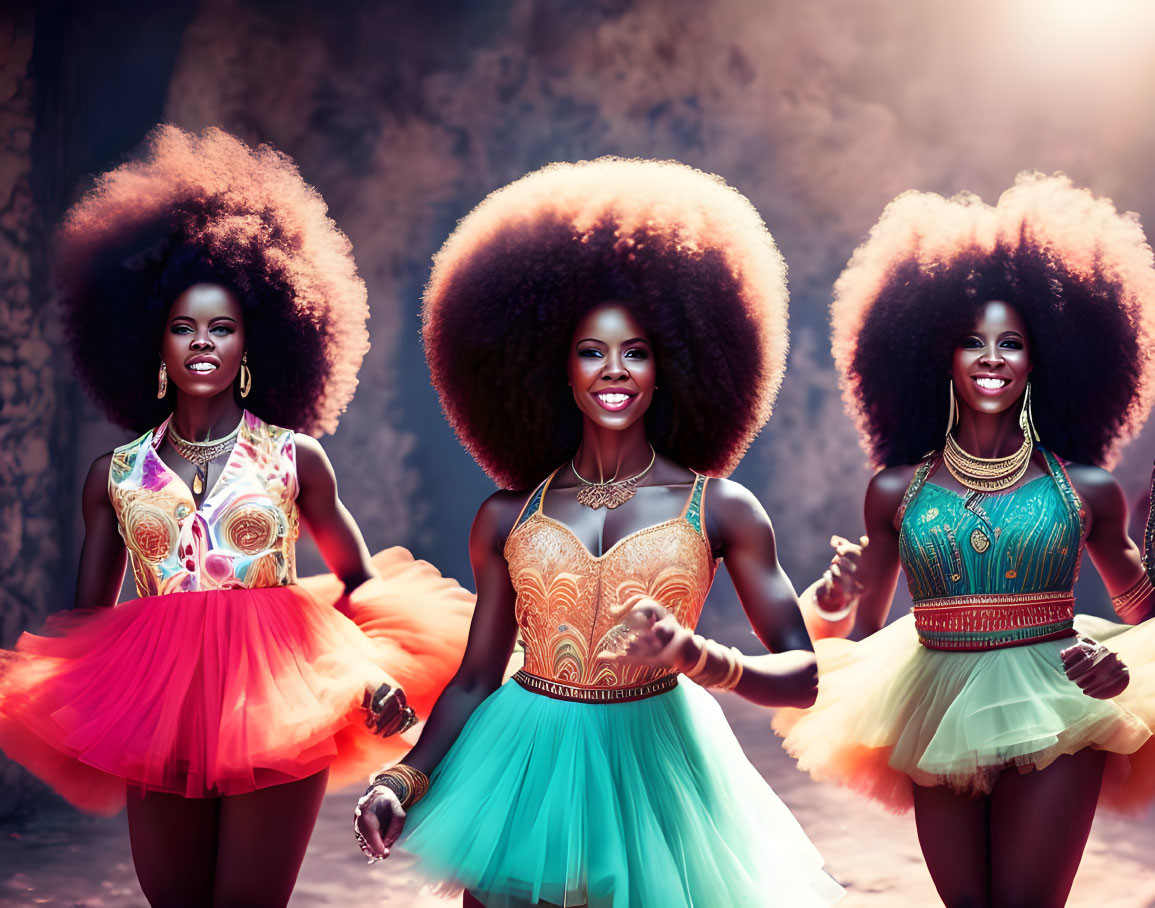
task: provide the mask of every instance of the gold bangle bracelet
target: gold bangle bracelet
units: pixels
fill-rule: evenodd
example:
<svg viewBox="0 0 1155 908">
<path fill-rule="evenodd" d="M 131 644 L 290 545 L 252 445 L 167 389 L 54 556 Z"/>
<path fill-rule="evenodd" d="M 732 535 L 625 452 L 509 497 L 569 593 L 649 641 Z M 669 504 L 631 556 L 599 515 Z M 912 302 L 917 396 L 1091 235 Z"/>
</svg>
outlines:
<svg viewBox="0 0 1155 908">
<path fill-rule="evenodd" d="M 719 690 L 731 691 L 736 687 L 742 676 L 744 668 L 742 660 L 742 653 L 735 647 L 730 647 L 726 654 L 729 664 L 729 668 L 726 675 L 722 681 L 714 687 Z"/>
<path fill-rule="evenodd" d="M 693 667 L 683 673 L 692 679 L 701 673 L 706 663 L 709 652 L 708 642 L 702 636 L 695 634 L 694 639 L 700 647 L 700 653 L 698 658 Z"/>
<path fill-rule="evenodd" d="M 371 786 L 387 784 L 387 780 L 395 781 L 403 791 L 396 792 L 402 807 L 406 809 L 415 804 L 427 793 L 430 783 L 429 777 L 424 773 L 404 763 L 399 763 L 375 775 L 371 781 Z"/>
<path fill-rule="evenodd" d="M 1131 619 L 1137 618 L 1136 612 L 1155 590 L 1151 580 L 1145 572 L 1139 580 L 1128 589 L 1119 595 L 1112 597 L 1112 605 L 1117 615 L 1128 623 L 1133 623 Z"/>
</svg>

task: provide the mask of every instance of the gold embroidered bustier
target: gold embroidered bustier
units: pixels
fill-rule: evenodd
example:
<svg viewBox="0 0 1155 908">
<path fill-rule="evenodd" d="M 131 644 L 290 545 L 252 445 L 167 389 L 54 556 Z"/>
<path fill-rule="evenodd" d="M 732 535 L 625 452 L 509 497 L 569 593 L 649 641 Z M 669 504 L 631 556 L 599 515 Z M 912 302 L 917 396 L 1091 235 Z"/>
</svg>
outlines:
<svg viewBox="0 0 1155 908">
<path fill-rule="evenodd" d="M 198 508 L 188 487 L 156 453 L 169 422 L 114 451 L 110 469 L 109 492 L 132 566 L 139 596 L 218 589 L 274 587 L 296 582 L 294 545 L 298 535 L 297 480 L 293 431 L 269 425 L 246 411 L 223 471 Z"/>
<path fill-rule="evenodd" d="M 592 554 L 568 527 L 542 513 L 542 503 L 549 479 L 532 496 L 506 542 L 505 553 L 517 598 L 515 612 L 525 650 L 524 670 L 538 677 L 570 685 L 606 688 L 624 688 L 646 683 L 668 673 L 666 669 L 620 665 L 600 657 L 601 653 L 621 651 L 627 632 L 622 622 L 637 595 L 649 596 L 669 610 L 684 627 L 695 628 L 716 570 L 711 548 L 702 528 L 701 505 L 707 477 L 698 476 L 682 515 L 627 535 L 599 557 Z"/>
</svg>

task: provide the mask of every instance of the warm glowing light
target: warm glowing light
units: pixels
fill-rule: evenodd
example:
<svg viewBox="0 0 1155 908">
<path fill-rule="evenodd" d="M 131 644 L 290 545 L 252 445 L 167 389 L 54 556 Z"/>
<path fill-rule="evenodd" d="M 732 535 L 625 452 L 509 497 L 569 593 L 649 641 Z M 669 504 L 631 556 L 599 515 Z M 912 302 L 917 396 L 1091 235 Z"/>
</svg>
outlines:
<svg viewBox="0 0 1155 908">
<path fill-rule="evenodd" d="M 1057 25 L 1072 28 L 1094 28 L 1103 27 L 1112 28 L 1127 24 L 1137 17 L 1150 22 L 1151 0 L 1045 0 L 1035 4 L 1037 10 Z"/>
</svg>

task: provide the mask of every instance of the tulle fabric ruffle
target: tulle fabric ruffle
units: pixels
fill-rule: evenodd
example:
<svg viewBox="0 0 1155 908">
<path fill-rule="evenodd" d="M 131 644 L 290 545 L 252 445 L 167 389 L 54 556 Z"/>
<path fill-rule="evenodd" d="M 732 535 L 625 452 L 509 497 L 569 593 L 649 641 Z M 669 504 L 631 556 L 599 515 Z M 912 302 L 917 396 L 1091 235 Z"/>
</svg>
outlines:
<svg viewBox="0 0 1155 908">
<path fill-rule="evenodd" d="M 673 691 L 638 701 L 605 705 L 560 701 L 528 691 L 509 681 L 479 707 L 433 777 L 429 794 L 410 811 L 401 846 L 418 857 L 418 872 L 447 891 L 469 888 L 490 908 L 507 908 L 544 903 L 594 908 L 787 905 L 798 908 L 829 905 L 842 896 L 842 890 L 822 869 L 823 860 L 788 810 L 748 762 L 714 699 L 684 677 Z"/>
<path fill-rule="evenodd" d="M 1111 701 L 1087 697 L 1064 673 L 1059 653 L 1074 642 L 1068 639 L 982 652 L 944 652 L 920 645 L 910 614 L 860 642 L 835 639 L 817 641 L 820 695 L 809 710 L 779 709 L 773 723 L 786 749 L 815 779 L 838 781 L 900 811 L 911 807 L 912 785 L 946 785 L 967 794 L 988 792 L 999 772 L 1011 766 L 1023 771 L 1045 768 L 1060 756 L 1091 746 L 1109 752 L 1102 798 L 1108 806 L 1125 811 L 1142 809 L 1155 793 L 1155 748 L 1151 727 L 1155 722 L 1155 621 L 1132 628 L 1081 615 L 1076 628 L 1116 650 L 1133 674 L 1126 693 Z"/>
<path fill-rule="evenodd" d="M 382 683 L 399 684 L 411 693 L 421 716 L 458 666 L 472 610 L 472 596 L 402 549 L 391 549 L 374 558 L 383 575 L 335 604 L 321 601 L 304 588 L 311 586 L 330 601 L 339 598 L 342 584 L 333 577 L 312 578 L 300 586 L 179 593 L 130 601 L 112 608 L 64 612 L 49 619 L 41 635 L 25 634 L 5 657 L 0 687 L 0 750 L 41 777 L 77 807 L 96 813 L 113 813 L 124 804 L 126 782 L 193 798 L 238 794 L 305 777 L 328 767 L 332 786 L 348 782 L 399 756 L 410 745 L 398 736 L 381 740 L 364 727 L 363 695 Z"/>
</svg>

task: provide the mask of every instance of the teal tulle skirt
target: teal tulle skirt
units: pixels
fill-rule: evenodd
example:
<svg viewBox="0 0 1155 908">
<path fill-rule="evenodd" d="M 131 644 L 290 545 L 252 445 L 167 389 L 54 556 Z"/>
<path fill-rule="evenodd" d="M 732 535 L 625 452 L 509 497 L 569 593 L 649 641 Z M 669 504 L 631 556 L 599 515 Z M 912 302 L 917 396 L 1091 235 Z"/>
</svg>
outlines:
<svg viewBox="0 0 1155 908">
<path fill-rule="evenodd" d="M 745 757 L 715 700 L 699 687 L 682 677 L 674 690 L 642 700 L 612 704 L 589 704 L 550 699 L 508 681 L 479 707 L 433 776 L 429 794 L 410 811 L 401 847 L 418 857 L 418 871 L 444 890 L 467 888 L 489 908 L 545 904 L 597 908 L 712 908 L 716 906 L 826 906 L 840 898 L 843 890 L 822 870 L 823 860 L 793 817 Z"/>
</svg>

